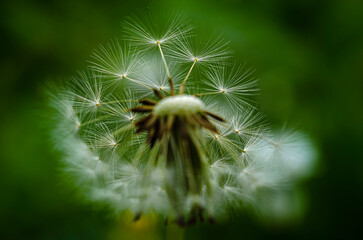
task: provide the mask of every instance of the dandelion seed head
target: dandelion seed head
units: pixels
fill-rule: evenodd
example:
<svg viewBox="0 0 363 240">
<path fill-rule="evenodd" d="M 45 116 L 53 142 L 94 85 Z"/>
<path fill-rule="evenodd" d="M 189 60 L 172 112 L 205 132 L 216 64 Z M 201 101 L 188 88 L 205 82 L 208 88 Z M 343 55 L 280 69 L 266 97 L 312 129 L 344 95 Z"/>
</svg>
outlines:
<svg viewBox="0 0 363 240">
<path fill-rule="evenodd" d="M 259 91 L 253 69 L 229 60 L 230 52 L 221 35 L 202 41 L 191 35 L 192 28 L 186 18 L 178 16 L 162 20 L 149 16 L 133 18 L 123 24 L 125 39 L 112 41 L 93 52 L 88 70 L 79 72 L 69 79 L 68 84 L 51 95 L 51 105 L 55 109 L 54 118 L 55 125 L 52 136 L 56 148 L 62 152 L 65 169 L 83 191 L 87 200 L 105 204 L 117 214 L 126 211 L 133 214 L 135 221 L 144 214 L 156 213 L 182 226 L 191 225 L 206 218 L 211 221 L 228 218 L 228 209 L 253 208 L 256 212 L 279 216 L 280 202 L 288 201 L 285 192 L 292 192 L 296 181 L 308 176 L 314 165 L 315 153 L 308 138 L 299 132 L 284 129 L 277 134 L 271 131 L 264 115 L 259 111 L 253 97 Z"/>
</svg>

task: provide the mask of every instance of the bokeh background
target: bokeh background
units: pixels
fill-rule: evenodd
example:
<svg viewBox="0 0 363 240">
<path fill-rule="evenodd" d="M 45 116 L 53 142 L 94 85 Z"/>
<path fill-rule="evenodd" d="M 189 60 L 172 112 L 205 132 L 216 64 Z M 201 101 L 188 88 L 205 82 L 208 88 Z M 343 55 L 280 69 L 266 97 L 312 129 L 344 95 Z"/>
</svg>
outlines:
<svg viewBox="0 0 363 240">
<path fill-rule="evenodd" d="M 149 221 L 134 225 L 126 225 L 111 217 L 106 209 L 83 203 L 77 195 L 77 190 L 65 181 L 60 169 L 60 156 L 52 148 L 46 130 L 44 89 L 49 81 L 65 80 L 78 70 L 84 68 L 92 50 L 116 37 L 121 37 L 121 23 L 124 18 L 139 10 L 156 9 L 168 12 L 176 10 L 196 22 L 206 24 L 204 31 L 223 32 L 225 39 L 231 40 L 230 46 L 236 56 L 257 69 L 256 73 L 260 80 L 261 94 L 259 98 L 264 111 L 274 125 L 280 126 L 289 121 L 309 134 L 319 153 L 319 159 L 314 175 L 301 184 L 305 192 L 303 218 L 291 224 L 262 223 L 249 214 L 236 215 L 228 222 L 213 225 L 205 224 L 187 229 L 184 234 L 185 239 L 356 239 L 362 233 L 363 177 L 363 130 L 363 2 L 356 0 L 314 0 L 257 0 L 253 1 L 221 0 L 144 1 L 54 0 L 40 1 L 13 0 L 0 2 L 0 74 L 1 78 L 0 91 L 0 239 L 161 239 L 168 236 L 168 230 Z"/>
</svg>

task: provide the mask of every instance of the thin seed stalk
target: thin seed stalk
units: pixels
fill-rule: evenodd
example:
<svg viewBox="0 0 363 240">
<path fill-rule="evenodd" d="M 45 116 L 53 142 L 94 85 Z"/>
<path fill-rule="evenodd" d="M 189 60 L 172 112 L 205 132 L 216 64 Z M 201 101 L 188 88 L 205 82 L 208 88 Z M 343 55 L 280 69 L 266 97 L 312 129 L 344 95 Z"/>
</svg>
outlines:
<svg viewBox="0 0 363 240">
<path fill-rule="evenodd" d="M 171 91 L 170 94 L 171 96 L 175 95 L 175 93 L 174 84 L 168 68 L 166 60 L 162 50 L 160 42 L 157 42 L 157 45 L 159 49 L 163 62 L 167 76 Z"/>
<path fill-rule="evenodd" d="M 193 69 L 196 62 L 197 62 L 197 58 L 195 58 L 192 65 L 187 74 L 185 78 L 181 84 L 179 93 L 181 96 L 184 92 L 185 88 L 185 84 L 189 77 Z"/>
</svg>

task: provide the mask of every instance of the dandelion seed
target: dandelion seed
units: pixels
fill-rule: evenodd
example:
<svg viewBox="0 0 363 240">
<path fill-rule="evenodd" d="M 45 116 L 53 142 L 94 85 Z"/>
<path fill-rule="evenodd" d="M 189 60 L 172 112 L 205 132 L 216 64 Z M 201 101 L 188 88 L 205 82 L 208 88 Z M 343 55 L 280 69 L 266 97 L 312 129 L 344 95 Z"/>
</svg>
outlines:
<svg viewBox="0 0 363 240">
<path fill-rule="evenodd" d="M 176 42 L 174 47 L 170 46 L 168 48 L 169 52 L 168 56 L 180 64 L 184 62 L 188 63 L 207 65 L 212 63 L 216 63 L 222 64 L 223 60 L 228 59 L 230 53 L 227 49 L 228 42 L 225 42 L 222 37 L 222 35 L 218 35 L 216 38 L 210 37 L 202 44 L 200 39 L 182 36 L 178 38 Z"/>
<path fill-rule="evenodd" d="M 140 68 L 143 62 L 142 54 L 134 49 L 129 45 L 125 43 L 122 43 L 117 40 L 113 40 L 105 47 L 102 46 L 91 55 L 93 60 L 89 62 L 91 63 L 91 69 L 97 72 L 99 77 L 110 87 L 114 87 L 122 82 L 126 82 L 130 81 L 142 85 L 142 82 L 138 82 L 137 80 L 133 80 L 133 78 Z"/>
<path fill-rule="evenodd" d="M 134 16 L 124 23 L 124 27 L 126 35 L 126 39 L 135 45 L 144 48 L 153 48 L 159 45 L 164 45 L 173 44 L 179 37 L 183 37 L 189 35 L 192 28 L 189 24 L 189 20 L 180 15 L 176 14 L 169 17 L 162 17 L 166 14 L 161 14 L 156 18 L 148 14 L 139 14 L 139 16 Z"/>
<path fill-rule="evenodd" d="M 205 78 L 204 82 L 206 86 L 203 93 L 198 94 L 204 99 L 211 98 L 217 100 L 222 104 L 231 105 L 238 110 L 244 110 L 252 108 L 255 109 L 255 102 L 251 99 L 249 97 L 257 94 L 258 91 L 257 86 L 257 80 L 252 75 L 254 71 L 250 69 L 245 70 L 245 65 L 228 64 L 222 68 L 211 68 L 205 72 Z"/>
<path fill-rule="evenodd" d="M 275 198 L 274 204 L 285 193 L 292 190 L 295 181 L 307 176 L 313 165 L 314 153 L 307 138 L 300 134 L 283 130 L 281 134 L 273 136 L 251 97 L 257 92 L 257 81 L 253 76 L 253 70 L 226 61 L 228 51 L 221 37 L 206 42 L 201 48 L 197 48 L 199 40 L 191 39 L 189 26 L 185 18 L 178 17 L 159 22 L 152 17 L 145 19 L 132 19 L 124 24 L 128 42 L 113 41 L 93 53 L 90 69 L 71 78 L 68 85 L 52 95 L 52 106 L 58 111 L 54 119 L 57 123 L 53 132 L 53 139 L 57 148 L 63 152 L 66 169 L 74 178 L 89 200 L 107 204 L 117 213 L 128 211 L 133 213 L 135 221 L 146 214 L 155 213 L 184 227 L 206 219 L 212 222 L 227 218 L 228 209 L 237 209 L 250 206 L 258 212 L 271 214 L 268 199 Z M 194 74 L 198 65 L 207 66 L 202 72 L 202 80 Z M 185 69 L 185 63 L 191 64 Z"/>
</svg>

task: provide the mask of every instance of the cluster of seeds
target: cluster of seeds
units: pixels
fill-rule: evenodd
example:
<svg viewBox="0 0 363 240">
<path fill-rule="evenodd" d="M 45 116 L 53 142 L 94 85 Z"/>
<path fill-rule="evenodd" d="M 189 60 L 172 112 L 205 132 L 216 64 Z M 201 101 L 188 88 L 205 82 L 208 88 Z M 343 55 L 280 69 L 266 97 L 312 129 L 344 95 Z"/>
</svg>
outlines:
<svg viewBox="0 0 363 240">
<path fill-rule="evenodd" d="M 113 41 L 93 52 L 89 68 L 70 79 L 65 87 L 57 90 L 52 99 L 52 104 L 58 111 L 53 137 L 57 147 L 64 153 L 65 169 L 70 172 L 89 200 L 106 203 L 117 212 L 131 211 L 137 220 L 141 215 L 156 213 L 182 226 L 193 224 L 197 221 L 221 219 L 228 215 L 228 209 L 250 206 L 265 215 L 280 215 L 282 202 L 286 209 L 287 199 L 295 182 L 308 174 L 312 167 L 313 153 L 308 140 L 300 133 L 284 130 L 276 136 L 271 133 L 262 114 L 258 111 L 251 96 L 257 93 L 257 81 L 253 76 L 253 71 L 229 60 L 229 52 L 222 38 L 207 38 L 207 42 L 196 40 L 192 29 L 184 18 L 176 17 L 159 23 L 154 19 L 132 19 L 124 23 L 123 41 Z"/>
</svg>

